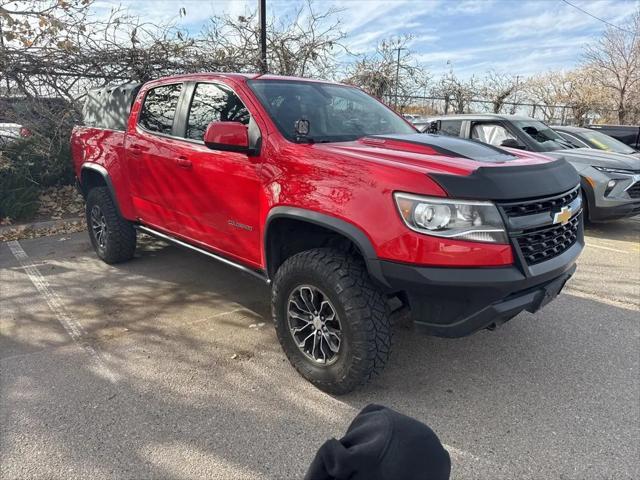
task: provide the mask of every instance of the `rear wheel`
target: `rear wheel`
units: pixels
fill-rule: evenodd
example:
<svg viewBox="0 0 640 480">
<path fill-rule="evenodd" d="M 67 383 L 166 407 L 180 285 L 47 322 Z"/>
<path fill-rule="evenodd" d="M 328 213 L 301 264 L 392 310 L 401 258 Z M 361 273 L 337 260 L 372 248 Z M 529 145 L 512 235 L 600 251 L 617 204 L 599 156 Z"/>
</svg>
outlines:
<svg viewBox="0 0 640 480">
<path fill-rule="evenodd" d="M 132 258 L 135 252 L 136 244 L 136 232 L 132 223 L 121 217 L 107 187 L 95 187 L 88 192 L 86 203 L 86 215 L 87 225 L 91 242 L 98 257 L 107 263 L 111 264 L 123 262 Z"/>
<path fill-rule="evenodd" d="M 365 383 L 382 370 L 390 354 L 391 332 L 387 302 L 369 278 L 365 267 L 359 259 L 336 250 L 323 248 L 306 251 L 290 257 L 277 271 L 274 281 L 272 295 L 272 310 L 279 340 L 290 362 L 302 376 L 321 389 L 334 394 L 344 394 Z"/>
</svg>

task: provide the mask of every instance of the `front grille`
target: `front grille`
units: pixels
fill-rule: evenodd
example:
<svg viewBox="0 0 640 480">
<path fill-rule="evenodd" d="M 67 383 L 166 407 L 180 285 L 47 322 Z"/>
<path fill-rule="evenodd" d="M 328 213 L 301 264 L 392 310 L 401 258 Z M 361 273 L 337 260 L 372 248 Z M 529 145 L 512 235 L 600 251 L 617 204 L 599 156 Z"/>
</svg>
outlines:
<svg viewBox="0 0 640 480">
<path fill-rule="evenodd" d="M 632 186 L 626 190 L 629 196 L 632 198 L 637 199 L 635 198 L 640 198 L 640 181 L 635 183 Z"/>
<path fill-rule="evenodd" d="M 506 215 L 511 217 L 529 215 L 559 210 L 564 206 L 569 205 L 581 193 L 578 186 L 575 189 L 560 195 L 538 199 L 518 202 L 516 203 L 505 203 L 501 205 Z"/>
<path fill-rule="evenodd" d="M 533 265 L 548 260 L 562 253 L 571 247 L 577 241 L 581 214 L 577 214 L 565 224 L 526 230 L 521 234 L 514 236 L 528 265 Z"/>
</svg>

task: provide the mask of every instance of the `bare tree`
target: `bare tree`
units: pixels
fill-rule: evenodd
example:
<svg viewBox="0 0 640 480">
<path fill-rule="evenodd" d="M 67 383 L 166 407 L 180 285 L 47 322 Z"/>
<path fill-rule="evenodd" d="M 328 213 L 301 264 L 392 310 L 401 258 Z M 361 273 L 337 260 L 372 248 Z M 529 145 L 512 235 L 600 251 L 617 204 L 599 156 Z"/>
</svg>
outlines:
<svg viewBox="0 0 640 480">
<path fill-rule="evenodd" d="M 518 78 L 511 75 L 494 71 L 489 71 L 486 75 L 480 82 L 478 89 L 478 94 L 487 100 L 491 100 L 492 113 L 500 113 L 505 103 L 514 96 L 518 87 Z"/>
<path fill-rule="evenodd" d="M 375 53 L 363 56 L 348 68 L 343 82 L 358 86 L 377 98 L 392 100 L 402 110 L 409 97 L 424 91 L 430 80 L 428 72 L 415 61 L 413 53 L 407 46 L 412 37 L 405 36 L 384 39 L 378 43 Z"/>
<path fill-rule="evenodd" d="M 586 68 L 581 68 L 564 73 L 562 77 L 561 90 L 561 100 L 570 108 L 573 120 L 577 125 L 582 126 L 587 123 L 589 115 L 597 113 L 602 116 L 606 110 L 604 99 L 606 95 L 601 86 L 594 80 L 595 74 L 592 69 Z"/>
<path fill-rule="evenodd" d="M 624 124 L 627 119 L 627 112 L 630 107 L 637 105 L 637 97 L 630 94 L 637 89 L 640 79 L 640 7 L 630 19 L 623 27 L 617 28 L 610 26 L 596 43 L 588 46 L 584 54 L 584 64 L 594 72 L 594 79 L 609 92 L 613 102 L 618 111 L 618 122 Z"/>
<path fill-rule="evenodd" d="M 562 105 L 565 98 L 563 92 L 563 74 L 558 72 L 549 72 L 547 73 L 539 74 L 529 78 L 523 85 L 523 90 L 526 97 L 530 102 L 536 104 L 537 110 L 542 113 L 545 122 L 552 122 L 556 116 L 558 105 Z"/>
<path fill-rule="evenodd" d="M 316 8 L 311 0 L 308 1 L 298 8 L 293 16 L 280 18 L 271 17 L 267 23 L 267 36 L 268 68 L 271 73 L 294 76 L 328 76 L 335 68 L 335 54 L 339 51 L 347 51 L 342 42 L 347 35 L 341 30 L 338 14 L 341 10 L 331 7 L 321 11 Z M 228 14 L 212 17 L 203 34 L 202 42 L 212 48 L 211 54 L 227 71 L 260 71 L 260 59 L 259 38 L 260 32 L 257 11 L 254 9 L 239 17 L 232 17 Z"/>
<path fill-rule="evenodd" d="M 478 88 L 476 80 L 473 76 L 466 80 L 458 78 L 451 67 L 448 73 L 444 74 L 434 86 L 432 89 L 432 95 L 444 98 L 445 103 L 444 108 L 444 113 L 448 113 L 449 109 L 453 105 L 454 113 L 464 113 L 469 111 L 470 104 L 478 92 Z"/>
</svg>

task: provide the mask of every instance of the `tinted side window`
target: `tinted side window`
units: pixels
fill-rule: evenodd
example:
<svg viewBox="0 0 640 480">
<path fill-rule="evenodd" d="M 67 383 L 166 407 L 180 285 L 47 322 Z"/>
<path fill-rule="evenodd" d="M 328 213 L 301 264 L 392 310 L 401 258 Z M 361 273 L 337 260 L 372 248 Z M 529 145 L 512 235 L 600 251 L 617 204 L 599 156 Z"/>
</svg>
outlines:
<svg viewBox="0 0 640 480">
<path fill-rule="evenodd" d="M 460 133 L 462 124 L 462 120 L 441 120 L 441 126 L 440 133 L 447 135 L 459 137 Z"/>
<path fill-rule="evenodd" d="M 476 140 L 496 146 L 500 146 L 504 140 L 511 139 L 517 140 L 507 129 L 500 125 L 487 123 L 485 124 L 474 124 L 471 131 L 471 138 Z"/>
<path fill-rule="evenodd" d="M 186 138 L 202 140 L 207 127 L 212 121 L 233 121 L 240 122 L 246 125 L 249 124 L 250 116 L 248 111 L 242 102 L 234 92 L 222 85 L 205 83 L 199 83 L 196 86 L 189 113 L 186 132 Z"/>
<path fill-rule="evenodd" d="M 139 118 L 139 124 L 147 130 L 164 134 L 171 134 L 173 122 L 182 85 L 178 84 L 157 87 L 149 90 L 145 98 Z"/>
<path fill-rule="evenodd" d="M 585 143 L 582 143 L 576 138 L 572 135 L 568 134 L 564 132 L 558 132 L 560 136 L 564 138 L 566 140 L 572 145 L 579 148 L 581 147 L 583 148 L 589 146 Z"/>
</svg>

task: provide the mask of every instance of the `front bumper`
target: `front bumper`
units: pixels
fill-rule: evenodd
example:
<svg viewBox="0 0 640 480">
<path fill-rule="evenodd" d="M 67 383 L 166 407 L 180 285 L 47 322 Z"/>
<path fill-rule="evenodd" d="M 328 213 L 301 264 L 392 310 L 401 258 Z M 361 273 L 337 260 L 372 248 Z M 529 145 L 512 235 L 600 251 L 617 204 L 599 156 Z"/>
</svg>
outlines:
<svg viewBox="0 0 640 480">
<path fill-rule="evenodd" d="M 615 220 L 629 217 L 640 214 L 640 201 L 633 201 L 635 202 L 621 203 L 616 205 L 598 206 L 591 208 L 589 218 L 590 220 L 595 222 Z"/>
<path fill-rule="evenodd" d="M 599 222 L 620 219 L 640 214 L 640 200 L 630 196 L 629 190 L 634 184 L 640 180 L 635 176 L 603 172 L 599 171 L 592 167 L 582 171 L 581 176 L 590 178 L 590 182 L 584 180 L 581 182 L 583 190 L 587 196 L 589 216 L 589 221 Z M 617 180 L 617 185 L 605 196 L 607 184 L 611 180 Z"/>
<path fill-rule="evenodd" d="M 581 231 L 578 241 L 563 253 L 547 261 L 531 266 L 517 264 L 513 266 L 494 268 L 444 268 L 422 267 L 380 260 L 380 273 L 393 290 L 404 293 L 410 308 L 412 318 L 417 327 L 429 334 L 444 337 L 462 337 L 483 329 L 502 324 L 523 311 L 535 312 L 557 296 L 576 269 L 575 262 L 584 245 Z"/>
</svg>

